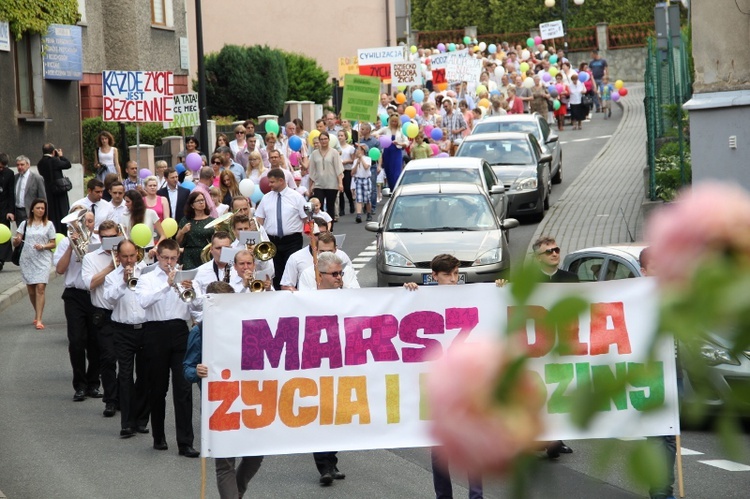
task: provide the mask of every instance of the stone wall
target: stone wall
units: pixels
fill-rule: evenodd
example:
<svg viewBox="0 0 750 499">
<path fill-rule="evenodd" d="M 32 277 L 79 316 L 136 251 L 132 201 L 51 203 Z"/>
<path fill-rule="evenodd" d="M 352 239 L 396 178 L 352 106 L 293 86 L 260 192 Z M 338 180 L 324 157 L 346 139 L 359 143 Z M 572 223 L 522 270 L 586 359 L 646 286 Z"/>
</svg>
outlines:
<svg viewBox="0 0 750 499">
<path fill-rule="evenodd" d="M 612 81 L 620 79 L 626 82 L 643 82 L 645 70 L 647 52 L 646 47 L 637 47 L 635 48 L 629 48 L 605 50 L 600 50 L 600 55 L 607 60 L 609 68 L 609 74 Z M 571 63 L 577 69 L 580 62 L 591 62 L 591 52 L 570 52 L 567 56 Z"/>
</svg>

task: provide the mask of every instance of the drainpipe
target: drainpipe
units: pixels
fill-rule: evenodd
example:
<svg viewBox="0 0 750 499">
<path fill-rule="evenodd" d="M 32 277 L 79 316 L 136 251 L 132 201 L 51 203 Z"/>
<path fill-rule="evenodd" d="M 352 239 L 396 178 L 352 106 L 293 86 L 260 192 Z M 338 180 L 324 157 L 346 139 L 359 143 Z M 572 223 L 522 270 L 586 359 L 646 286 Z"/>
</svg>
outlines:
<svg viewBox="0 0 750 499">
<path fill-rule="evenodd" d="M 391 46 L 390 31 L 390 0 L 385 0 L 386 23 L 386 46 Z"/>
</svg>

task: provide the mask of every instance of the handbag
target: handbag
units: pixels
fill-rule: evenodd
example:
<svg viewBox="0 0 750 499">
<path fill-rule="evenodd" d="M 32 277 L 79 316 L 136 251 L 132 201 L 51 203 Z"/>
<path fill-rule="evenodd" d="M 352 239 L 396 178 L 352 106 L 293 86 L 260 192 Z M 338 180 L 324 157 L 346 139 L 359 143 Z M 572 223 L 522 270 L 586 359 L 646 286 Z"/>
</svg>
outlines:
<svg viewBox="0 0 750 499">
<path fill-rule="evenodd" d="M 582 95 L 582 104 L 588 107 L 592 106 L 594 102 L 593 96 L 591 94 L 587 93 Z"/>
<path fill-rule="evenodd" d="M 11 260 L 16 266 L 20 266 L 20 259 L 23 248 L 25 244 L 26 231 L 28 226 L 27 221 L 24 227 L 22 242 L 18 246 L 13 249 Z"/>
<path fill-rule="evenodd" d="M 53 186 L 53 191 L 58 194 L 64 194 L 72 189 L 72 183 L 69 178 L 63 176 L 63 177 L 55 180 Z"/>
</svg>

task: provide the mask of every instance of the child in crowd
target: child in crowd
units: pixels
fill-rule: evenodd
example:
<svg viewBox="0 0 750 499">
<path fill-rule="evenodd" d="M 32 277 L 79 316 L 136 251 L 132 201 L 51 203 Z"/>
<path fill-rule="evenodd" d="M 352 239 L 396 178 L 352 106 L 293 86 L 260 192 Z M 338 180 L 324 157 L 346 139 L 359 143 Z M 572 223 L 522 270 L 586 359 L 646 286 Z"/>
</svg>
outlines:
<svg viewBox="0 0 750 499">
<path fill-rule="evenodd" d="M 602 106 L 602 110 L 604 114 L 604 118 L 607 119 L 611 116 L 611 96 L 614 89 L 613 85 L 609 83 L 609 79 L 607 75 L 602 78 L 602 83 L 599 88 L 600 101 Z"/>
<path fill-rule="evenodd" d="M 372 221 L 371 206 L 370 201 L 372 184 L 370 166 L 371 168 L 372 161 L 368 154 L 369 149 L 367 145 L 363 144 L 358 144 L 355 153 L 355 158 L 353 162 L 353 167 L 351 171 L 352 181 L 352 189 L 355 199 L 356 219 L 356 223 L 361 223 L 362 208 L 364 203 L 366 214 L 366 221 Z"/>
<path fill-rule="evenodd" d="M 309 201 L 312 207 L 313 211 L 313 217 L 318 217 L 322 219 L 326 222 L 328 230 L 331 231 L 331 225 L 332 219 L 330 215 L 326 212 L 321 210 L 321 203 L 319 199 L 315 197 L 311 197 Z"/>
<path fill-rule="evenodd" d="M 376 178 L 377 190 L 377 201 L 378 203 L 382 202 L 382 189 L 385 183 L 386 179 L 385 170 L 381 168 L 378 173 Z"/>
<path fill-rule="evenodd" d="M 446 153 L 450 154 L 451 146 L 451 140 L 450 140 L 447 128 L 443 127 L 445 128 L 441 128 L 443 135 L 442 139 L 436 142 L 441 153 L 445 152 Z"/>
<path fill-rule="evenodd" d="M 425 138 L 424 131 L 420 130 L 414 140 L 414 143 L 411 148 L 411 159 L 420 159 L 429 158 L 432 154 L 432 150 L 429 144 L 425 143 Z"/>
</svg>

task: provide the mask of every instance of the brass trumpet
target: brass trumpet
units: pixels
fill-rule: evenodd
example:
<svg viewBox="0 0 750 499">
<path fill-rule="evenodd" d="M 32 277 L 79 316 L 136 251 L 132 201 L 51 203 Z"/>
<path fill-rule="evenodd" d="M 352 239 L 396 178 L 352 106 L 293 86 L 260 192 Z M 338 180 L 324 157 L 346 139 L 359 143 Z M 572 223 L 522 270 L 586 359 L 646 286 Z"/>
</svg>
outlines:
<svg viewBox="0 0 750 499">
<path fill-rule="evenodd" d="M 133 290 L 136 288 L 139 279 L 134 276 L 134 269 L 130 268 L 129 267 L 126 274 L 126 278 L 127 284 L 128 289 Z"/>
<path fill-rule="evenodd" d="M 254 293 L 255 292 L 264 292 L 265 290 L 265 283 L 261 280 L 255 279 L 250 282 L 250 283 L 248 287 L 249 291 Z"/>
</svg>

